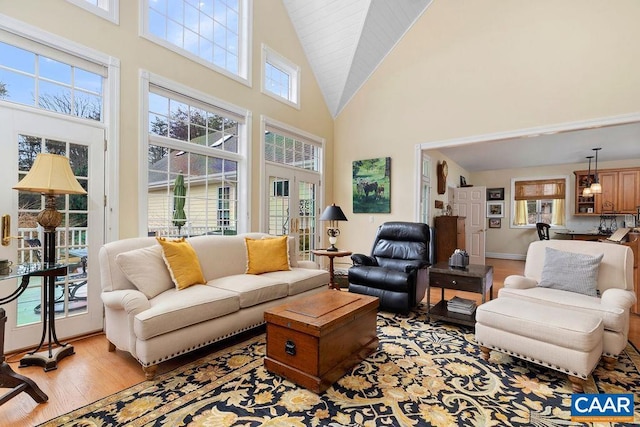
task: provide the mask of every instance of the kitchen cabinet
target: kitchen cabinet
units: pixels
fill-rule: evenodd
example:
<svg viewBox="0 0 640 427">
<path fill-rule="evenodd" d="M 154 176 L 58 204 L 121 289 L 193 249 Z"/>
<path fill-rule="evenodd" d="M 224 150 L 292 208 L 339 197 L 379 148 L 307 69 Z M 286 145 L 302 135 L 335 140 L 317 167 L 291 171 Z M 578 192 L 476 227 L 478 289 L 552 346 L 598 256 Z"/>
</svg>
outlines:
<svg viewBox="0 0 640 427">
<path fill-rule="evenodd" d="M 638 205 L 640 207 L 640 170 L 625 170 L 619 172 L 618 185 L 618 204 L 620 212 L 627 213 L 636 213 Z"/>
<path fill-rule="evenodd" d="M 582 196 L 583 189 L 595 180 L 594 170 L 589 178 L 588 171 L 574 171 L 575 179 L 575 215 L 584 216 L 615 212 L 617 214 L 637 214 L 637 208 L 640 204 L 640 168 L 625 168 L 623 169 L 606 169 L 598 171 L 598 178 L 602 188 L 602 193 L 587 197 Z"/>
<path fill-rule="evenodd" d="M 638 297 L 640 290 L 640 232 L 631 232 L 627 235 L 629 241 L 621 243 L 628 246 L 632 249 L 634 257 L 633 275 L 634 279 L 634 291 Z M 640 300 L 637 299 L 634 305 L 631 306 L 631 311 L 636 314 L 640 314 Z"/>
</svg>

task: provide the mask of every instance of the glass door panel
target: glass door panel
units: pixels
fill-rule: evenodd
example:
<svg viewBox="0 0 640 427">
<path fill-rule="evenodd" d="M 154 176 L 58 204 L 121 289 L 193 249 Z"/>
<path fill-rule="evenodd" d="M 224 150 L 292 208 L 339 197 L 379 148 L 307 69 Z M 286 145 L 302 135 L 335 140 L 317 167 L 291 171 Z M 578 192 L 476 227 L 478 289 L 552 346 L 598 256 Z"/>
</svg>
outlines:
<svg viewBox="0 0 640 427">
<path fill-rule="evenodd" d="M 311 250 L 317 247 L 319 241 L 317 230 L 319 176 L 303 171 L 299 171 L 288 168 L 269 165 L 267 169 L 267 220 L 266 229 L 269 234 L 295 236 L 297 246 L 298 260 L 312 260 Z"/>
</svg>

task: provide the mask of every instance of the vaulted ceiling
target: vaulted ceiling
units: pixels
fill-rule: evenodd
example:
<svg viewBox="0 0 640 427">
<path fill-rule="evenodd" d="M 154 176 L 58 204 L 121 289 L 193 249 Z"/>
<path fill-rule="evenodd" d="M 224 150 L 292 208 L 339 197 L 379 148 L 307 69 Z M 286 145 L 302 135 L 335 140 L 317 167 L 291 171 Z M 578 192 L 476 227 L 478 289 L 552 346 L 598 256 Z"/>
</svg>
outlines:
<svg viewBox="0 0 640 427">
<path fill-rule="evenodd" d="M 433 0 L 282 0 L 285 6 L 322 91 L 331 114 L 336 117 L 339 113 L 397 43 L 426 9 Z"/>
<path fill-rule="evenodd" d="M 336 117 L 418 18 L 426 11 L 432 0 L 282 0 L 285 6 L 332 115 Z M 592 147 L 603 147 L 600 160 L 605 161 L 639 158 L 640 123 L 634 122 L 618 126 L 607 126 L 600 129 L 588 129 L 522 138 L 508 138 L 487 142 L 438 148 L 441 152 L 469 171 L 476 171 L 549 165 L 553 164 L 586 163 L 585 156 L 592 154 Z M 508 164 L 503 161 L 504 153 L 509 153 L 510 157 Z"/>
</svg>

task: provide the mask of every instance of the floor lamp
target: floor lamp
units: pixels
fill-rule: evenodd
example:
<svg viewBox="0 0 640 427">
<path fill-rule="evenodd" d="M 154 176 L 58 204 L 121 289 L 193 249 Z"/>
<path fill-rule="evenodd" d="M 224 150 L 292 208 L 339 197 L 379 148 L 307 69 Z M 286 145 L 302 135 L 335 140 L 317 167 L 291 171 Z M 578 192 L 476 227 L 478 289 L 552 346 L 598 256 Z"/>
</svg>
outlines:
<svg viewBox="0 0 640 427">
<path fill-rule="evenodd" d="M 56 208 L 56 196 L 68 194 L 87 194 L 75 177 L 67 157 L 53 154 L 42 153 L 37 155 L 33 165 L 27 174 L 13 189 L 20 191 L 39 193 L 45 196 L 45 209 L 36 216 L 37 221 L 44 229 L 43 259 L 45 267 L 54 265 L 56 261 L 56 229 L 62 222 L 62 215 Z M 57 362 L 64 357 L 74 354 L 73 346 L 60 343 L 57 337 L 55 327 L 55 275 L 45 275 L 43 279 L 43 330 L 40 343 L 36 349 L 21 359 L 20 366 L 38 365 L 44 367 L 46 371 L 57 368 Z M 43 346 L 46 334 L 48 340 L 47 351 L 37 353 Z"/>
</svg>

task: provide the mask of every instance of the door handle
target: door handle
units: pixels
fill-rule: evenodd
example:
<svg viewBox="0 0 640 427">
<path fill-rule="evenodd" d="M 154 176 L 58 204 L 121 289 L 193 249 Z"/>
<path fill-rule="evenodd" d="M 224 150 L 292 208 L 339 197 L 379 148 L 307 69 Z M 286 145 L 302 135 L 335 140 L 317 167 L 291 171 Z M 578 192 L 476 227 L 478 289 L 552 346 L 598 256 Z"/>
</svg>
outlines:
<svg viewBox="0 0 640 427">
<path fill-rule="evenodd" d="M 18 236 L 10 236 L 11 231 L 10 222 L 10 214 L 6 214 L 2 216 L 1 225 L 1 232 L 2 240 L 1 242 L 3 246 L 9 246 L 11 239 L 21 239 L 24 237 Z"/>
</svg>

